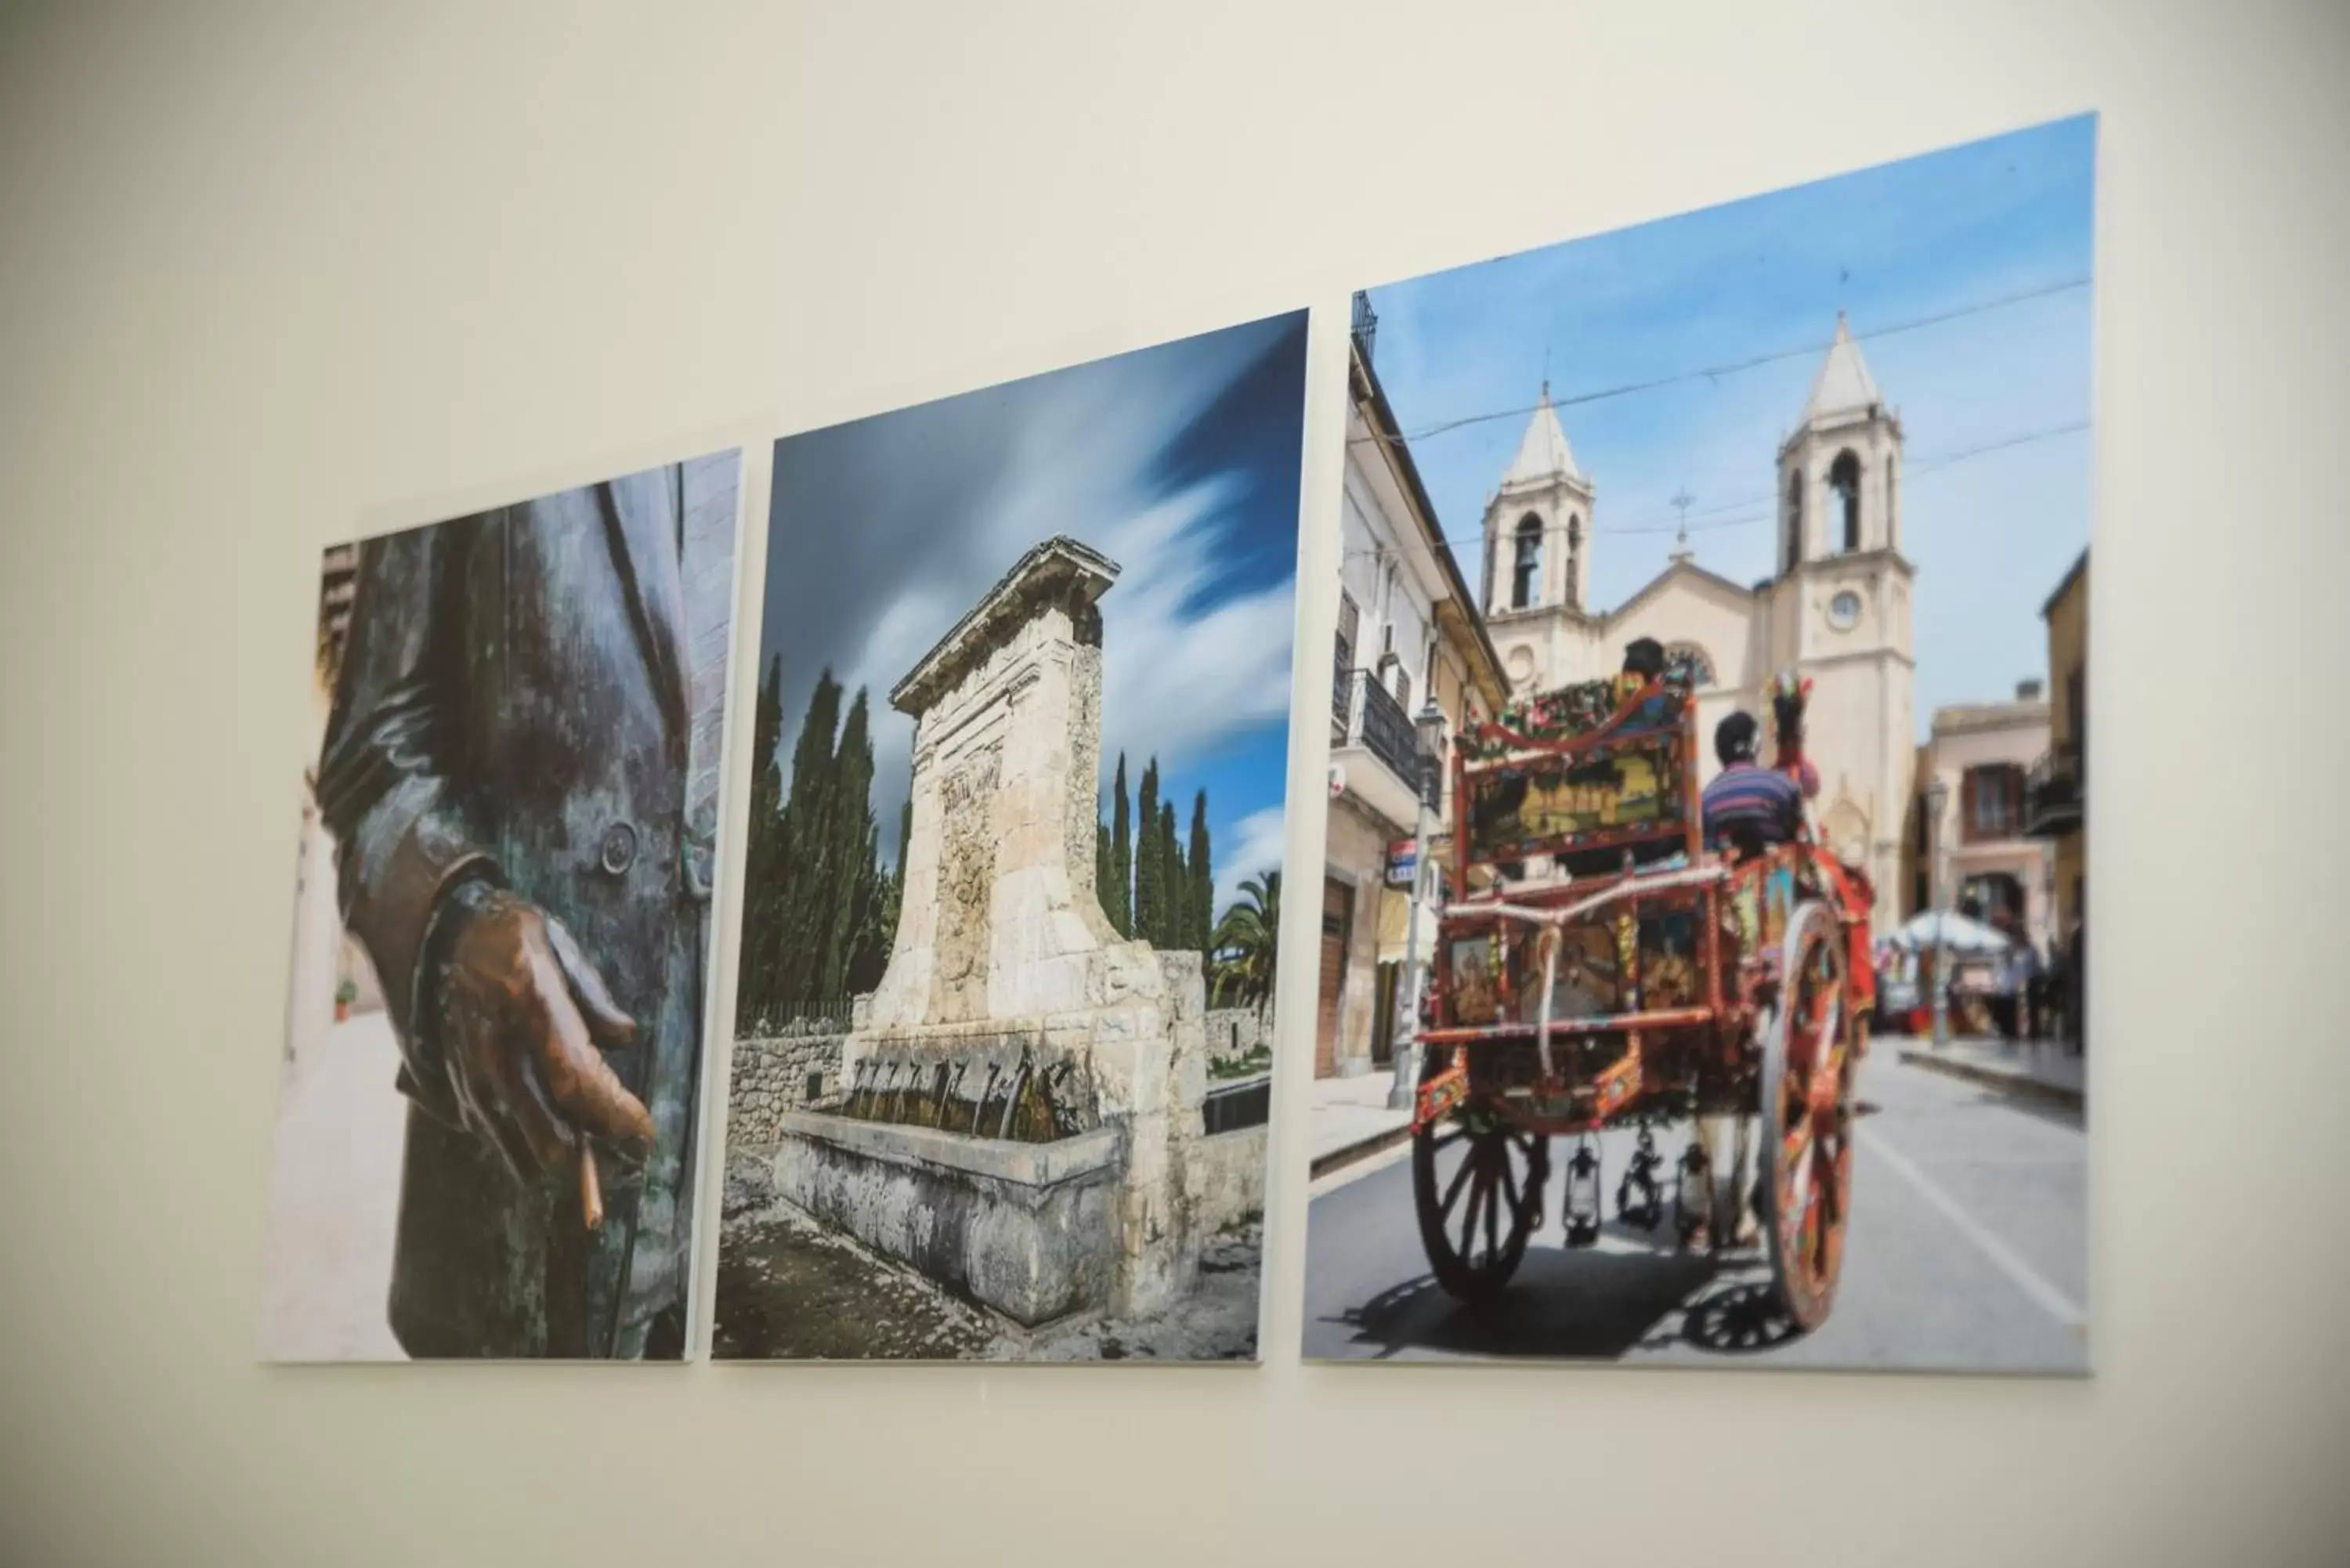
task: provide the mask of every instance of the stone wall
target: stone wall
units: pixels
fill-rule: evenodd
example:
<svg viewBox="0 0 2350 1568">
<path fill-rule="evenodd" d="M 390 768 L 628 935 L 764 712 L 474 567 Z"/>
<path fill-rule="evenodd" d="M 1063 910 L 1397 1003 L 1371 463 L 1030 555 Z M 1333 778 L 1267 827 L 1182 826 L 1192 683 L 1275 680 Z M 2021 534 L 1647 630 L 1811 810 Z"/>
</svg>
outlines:
<svg viewBox="0 0 2350 1568">
<path fill-rule="evenodd" d="M 779 1141 L 782 1116 L 812 1102 L 830 1099 L 841 1091 L 845 1033 L 802 1032 L 789 1028 L 778 1035 L 739 1037 L 734 1043 L 728 1100 L 727 1142 L 730 1148 L 771 1147 Z M 809 1093 L 812 1076 L 816 1083 L 814 1096 Z"/>
<path fill-rule="evenodd" d="M 1245 1059 L 1263 1050 L 1269 1051 L 1275 1033 L 1271 1005 L 1261 1007 L 1239 1007 L 1211 1009 L 1205 1013 L 1205 1044 L 1211 1073 L 1219 1064 Z"/>
<path fill-rule="evenodd" d="M 1207 1235 L 1263 1216 L 1267 1171 L 1269 1126 L 1260 1125 L 1200 1138 L 1192 1147 L 1188 1175 L 1197 1222 Z"/>
<path fill-rule="evenodd" d="M 1047 1144 L 1025 1144 L 913 1127 L 861 1122 L 822 1113 L 795 1112 L 781 1118 L 790 1136 L 781 1141 L 774 1165 L 775 1189 L 805 1212 L 945 1285 L 1031 1326 L 1097 1303 L 1111 1293 L 1118 1266 L 1118 1132 L 1108 1127 Z"/>
</svg>

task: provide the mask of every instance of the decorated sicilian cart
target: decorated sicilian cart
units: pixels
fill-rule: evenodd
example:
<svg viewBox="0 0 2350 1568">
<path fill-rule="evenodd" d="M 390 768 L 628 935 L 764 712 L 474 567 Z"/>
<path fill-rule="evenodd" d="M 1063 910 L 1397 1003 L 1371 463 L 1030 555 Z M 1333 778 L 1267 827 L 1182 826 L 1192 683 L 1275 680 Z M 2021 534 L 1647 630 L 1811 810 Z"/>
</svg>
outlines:
<svg viewBox="0 0 2350 1568">
<path fill-rule="evenodd" d="M 1629 675 L 1542 693 L 1461 732 L 1451 761 L 1454 898 L 1444 907 L 1420 1039 L 1423 1064 L 1413 1123 L 1414 1189 L 1420 1231 L 1435 1278 L 1453 1296 L 1480 1303 L 1499 1294 L 1543 1220 L 1554 1140 L 1565 1140 L 1563 1224 L 1570 1248 L 1599 1239 L 1605 1192 L 1598 1132 L 1637 1128 L 1638 1141 L 1615 1189 L 1619 1220 L 1654 1231 L 1669 1213 L 1679 1245 L 1720 1249 L 1737 1239 L 1741 1209 L 1752 1202 L 1782 1305 L 1799 1326 L 1815 1327 L 1832 1305 L 1851 1201 L 1852 1082 L 1873 1000 L 1868 884 L 1806 831 L 1789 843 L 1712 851 L 1702 835 L 1696 706 L 1690 670 L 1672 660 L 1654 680 Z M 1805 682 L 1785 677 L 1773 686 L 1778 768 L 1800 774 Z M 1679 1126 L 1690 1135 L 1669 1168 L 1656 1137 Z M 1748 1131 L 1760 1131 L 1759 1158 L 1747 1168 Z"/>
</svg>

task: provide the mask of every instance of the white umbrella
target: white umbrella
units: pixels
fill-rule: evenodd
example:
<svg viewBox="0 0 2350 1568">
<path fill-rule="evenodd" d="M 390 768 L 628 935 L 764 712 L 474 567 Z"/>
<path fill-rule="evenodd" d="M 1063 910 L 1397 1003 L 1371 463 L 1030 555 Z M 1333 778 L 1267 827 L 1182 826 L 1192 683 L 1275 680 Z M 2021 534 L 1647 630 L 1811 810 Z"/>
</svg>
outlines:
<svg viewBox="0 0 2350 1568">
<path fill-rule="evenodd" d="M 1895 945 L 1908 950 L 1925 950 L 1945 946 L 1956 953 L 1995 953 L 2004 951 L 2012 945 L 2009 939 L 1987 925 L 1962 915 L 1929 910 L 1917 915 L 1900 928 L 1890 940 Z"/>
</svg>

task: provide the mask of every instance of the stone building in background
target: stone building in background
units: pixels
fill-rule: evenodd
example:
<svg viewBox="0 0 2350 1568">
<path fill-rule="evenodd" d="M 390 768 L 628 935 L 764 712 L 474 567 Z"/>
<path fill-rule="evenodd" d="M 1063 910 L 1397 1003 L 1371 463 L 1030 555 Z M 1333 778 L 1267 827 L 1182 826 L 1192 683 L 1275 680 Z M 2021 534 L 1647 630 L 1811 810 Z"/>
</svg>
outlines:
<svg viewBox="0 0 2350 1568">
<path fill-rule="evenodd" d="M 2043 605 L 2050 680 L 2050 745 L 2026 775 L 2025 831 L 2051 845 L 2054 907 L 2050 935 L 2054 941 L 2064 944 L 2068 973 L 2074 987 L 2065 1010 L 2079 1039 L 2085 996 L 2077 987 L 2083 959 L 2089 833 L 2085 812 L 2088 714 L 2089 554 L 2085 547 Z"/>
<path fill-rule="evenodd" d="M 1390 1064 L 1408 950 L 1409 866 L 1397 853 L 1416 833 L 1419 746 L 1413 723 L 1420 706 L 1433 699 L 1451 734 L 1471 717 L 1489 717 L 1505 699 L 1495 650 L 1374 370 L 1367 303 L 1358 298 L 1351 344 L 1347 455 L 1343 474 L 1340 589 L 1330 717 L 1332 794 L 1320 902 L 1315 1075 L 1351 1075 Z M 1427 962 L 1435 941 L 1433 910 L 1419 910 L 1419 957 Z M 1434 819 L 1443 835 L 1450 794 Z"/>
<path fill-rule="evenodd" d="M 1588 602 L 1597 488 L 1578 465 L 1545 386 L 1514 456 L 1488 502 L 1483 521 L 1483 604 L 1491 639 L 1513 696 L 1616 674 L 1627 643 L 1645 636 L 1693 659 L 1703 678 L 1698 695 L 1703 778 L 1715 772 L 1711 730 L 1728 711 L 1741 708 L 1768 721 L 1763 688 L 1775 674 L 1793 669 L 1814 680 L 1805 749 L 1823 779 L 1815 808 L 1822 833 L 1840 857 L 1867 871 L 1884 897 L 1897 885 L 1913 783 L 1913 566 L 1901 551 L 1902 422 L 1882 396 L 1841 314 L 1803 410 L 1776 452 L 1777 575 L 1748 588 L 1699 566 L 1684 537 L 1664 571 L 1611 610 Z"/>
<path fill-rule="evenodd" d="M 2044 957 L 2052 940 L 2054 856 L 2049 844 L 2027 835 L 2026 783 L 2031 768 L 2049 752 L 2050 709 L 2038 679 L 2019 682 L 2012 701 L 1944 706 L 1934 711 L 1929 741 L 1917 751 L 1917 799 L 1904 858 L 1906 910 L 1912 914 L 1941 904 L 1990 925 L 2010 919 Z M 1926 821 L 1927 790 L 1937 778 L 1946 786 L 1940 822 Z M 1935 888 L 1934 849 L 1939 846 L 1947 887 Z"/>
</svg>

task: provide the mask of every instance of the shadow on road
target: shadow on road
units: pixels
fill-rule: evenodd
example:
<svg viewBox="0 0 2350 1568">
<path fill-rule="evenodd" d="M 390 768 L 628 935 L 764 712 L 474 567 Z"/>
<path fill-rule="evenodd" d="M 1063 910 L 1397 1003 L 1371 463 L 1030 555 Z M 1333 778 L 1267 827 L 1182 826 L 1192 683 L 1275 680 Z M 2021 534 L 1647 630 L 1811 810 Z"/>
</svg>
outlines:
<svg viewBox="0 0 2350 1568">
<path fill-rule="evenodd" d="M 1742 1355 L 1775 1350 L 1801 1336 L 1801 1329 L 1781 1311 L 1769 1282 L 1752 1277 L 1751 1253 L 1720 1259 L 1666 1251 L 1631 1252 L 1549 1248 L 1530 1251 L 1518 1274 L 1498 1301 L 1478 1307 L 1454 1300 L 1426 1274 L 1397 1285 L 1335 1318 L 1378 1359 L 1411 1351 L 1515 1358 L 1619 1359 L 1637 1350 L 1656 1351 L 1681 1345 L 1718 1355 Z"/>
<path fill-rule="evenodd" d="M 1681 1339 L 1694 1347 L 1726 1354 L 1748 1354 L 1775 1349 L 1798 1336 L 1802 1330 L 1783 1311 L 1771 1286 L 1767 1282 L 1746 1281 L 1724 1285 L 1685 1305 Z"/>
<path fill-rule="evenodd" d="M 2064 1106 L 2027 1095 L 2008 1094 L 1994 1090 L 1985 1090 L 1960 1103 L 1960 1108 L 1968 1110 L 1992 1109 L 2010 1112 L 2071 1131 L 2083 1131 L 2085 1127 L 2085 1113 L 2083 1108 Z"/>
<path fill-rule="evenodd" d="M 1446 1294 L 1429 1274 L 1398 1284 L 1340 1316 L 1359 1344 L 1376 1345 L 1381 1357 L 1417 1348 L 1451 1354 L 1534 1357 L 1618 1358 L 1638 1346 L 1655 1345 L 1659 1320 L 1679 1312 L 1690 1296 L 1715 1276 L 1715 1263 L 1701 1256 L 1540 1248 L 1530 1251 L 1508 1291 L 1489 1305 L 1471 1307 Z"/>
</svg>

